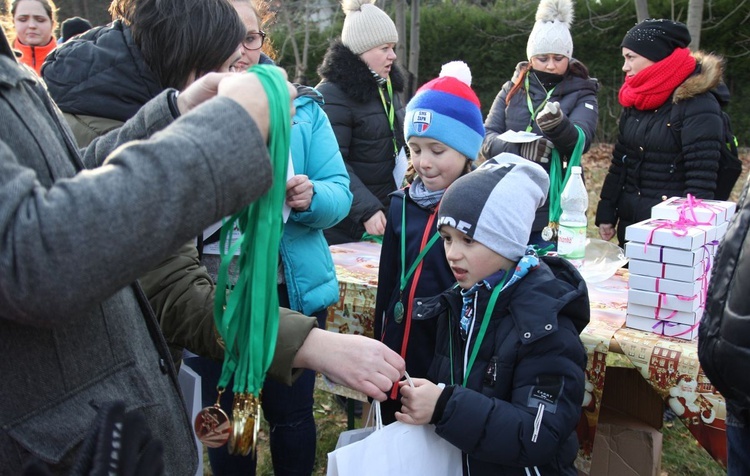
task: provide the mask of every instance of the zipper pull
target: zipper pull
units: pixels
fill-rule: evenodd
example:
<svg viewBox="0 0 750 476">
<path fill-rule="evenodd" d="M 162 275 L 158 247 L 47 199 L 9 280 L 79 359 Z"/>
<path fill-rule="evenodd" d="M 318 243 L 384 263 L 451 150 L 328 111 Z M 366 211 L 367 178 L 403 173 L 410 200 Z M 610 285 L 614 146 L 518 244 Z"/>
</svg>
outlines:
<svg viewBox="0 0 750 476">
<path fill-rule="evenodd" d="M 544 404 L 540 403 L 538 407 L 537 415 L 536 415 L 534 423 L 534 430 L 532 435 L 531 442 L 536 443 L 539 433 L 543 417 L 544 410 L 545 406 Z"/>
</svg>

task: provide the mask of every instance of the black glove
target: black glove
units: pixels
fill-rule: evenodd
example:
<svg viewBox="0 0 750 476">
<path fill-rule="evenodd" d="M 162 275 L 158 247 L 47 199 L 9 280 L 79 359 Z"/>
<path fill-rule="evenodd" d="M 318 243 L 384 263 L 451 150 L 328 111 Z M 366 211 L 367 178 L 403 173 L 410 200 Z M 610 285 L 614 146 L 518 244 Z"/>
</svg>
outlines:
<svg viewBox="0 0 750 476">
<path fill-rule="evenodd" d="M 539 163 L 548 163 L 550 154 L 553 147 L 554 147 L 551 141 L 542 137 L 534 141 L 526 143 L 522 143 L 520 149 L 520 155 L 528 160 Z"/>
<path fill-rule="evenodd" d="M 112 401 L 102 405 L 89 433 L 83 443 L 77 460 L 70 474 L 84 476 L 158 476 L 163 474 L 164 470 L 162 442 L 153 437 L 142 412 L 137 410 L 126 412 L 123 401 Z"/>
<path fill-rule="evenodd" d="M 548 102 L 542 110 L 537 114 L 536 122 L 540 129 L 546 132 L 554 129 L 561 123 L 564 117 L 564 114 L 561 109 L 558 102 Z"/>
</svg>

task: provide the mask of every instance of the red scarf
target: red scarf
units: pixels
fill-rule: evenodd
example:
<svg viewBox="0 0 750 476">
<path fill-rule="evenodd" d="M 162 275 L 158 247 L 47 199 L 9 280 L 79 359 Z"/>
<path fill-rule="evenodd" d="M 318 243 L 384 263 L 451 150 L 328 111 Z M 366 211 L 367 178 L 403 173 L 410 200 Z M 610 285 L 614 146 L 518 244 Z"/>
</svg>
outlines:
<svg viewBox="0 0 750 476">
<path fill-rule="evenodd" d="M 649 66 L 633 76 L 627 77 L 619 92 L 619 102 L 624 107 L 634 107 L 638 110 L 653 110 L 658 108 L 666 102 L 677 87 L 681 84 L 695 71 L 696 61 L 688 48 L 676 48 L 670 56 Z"/>
</svg>

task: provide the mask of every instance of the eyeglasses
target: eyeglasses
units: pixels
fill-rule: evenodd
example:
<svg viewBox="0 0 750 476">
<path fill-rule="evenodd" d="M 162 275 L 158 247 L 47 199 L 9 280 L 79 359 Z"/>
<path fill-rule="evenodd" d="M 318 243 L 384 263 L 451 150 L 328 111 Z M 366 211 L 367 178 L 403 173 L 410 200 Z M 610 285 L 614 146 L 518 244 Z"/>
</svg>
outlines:
<svg viewBox="0 0 750 476">
<path fill-rule="evenodd" d="M 260 31 L 256 33 L 249 33 L 242 41 L 242 45 L 245 49 L 250 50 L 257 50 L 261 48 L 264 42 L 267 35 L 264 31 Z"/>
</svg>

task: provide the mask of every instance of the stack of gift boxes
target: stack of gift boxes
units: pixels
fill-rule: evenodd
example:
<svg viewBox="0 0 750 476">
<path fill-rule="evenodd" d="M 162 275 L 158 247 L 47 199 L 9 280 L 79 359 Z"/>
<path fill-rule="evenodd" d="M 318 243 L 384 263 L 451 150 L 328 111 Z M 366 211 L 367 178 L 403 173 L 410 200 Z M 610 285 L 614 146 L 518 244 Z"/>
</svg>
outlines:
<svg viewBox="0 0 750 476">
<path fill-rule="evenodd" d="M 736 204 L 731 202 L 696 199 L 689 196 L 671 198 L 653 207 L 650 219 L 628 226 L 625 233 L 626 245 L 625 253 L 629 260 L 629 285 L 626 326 L 667 336 L 690 340 L 697 336 L 699 323 L 703 314 L 711 268 L 718 245 L 727 230 L 729 222 L 735 211 Z"/>
</svg>

